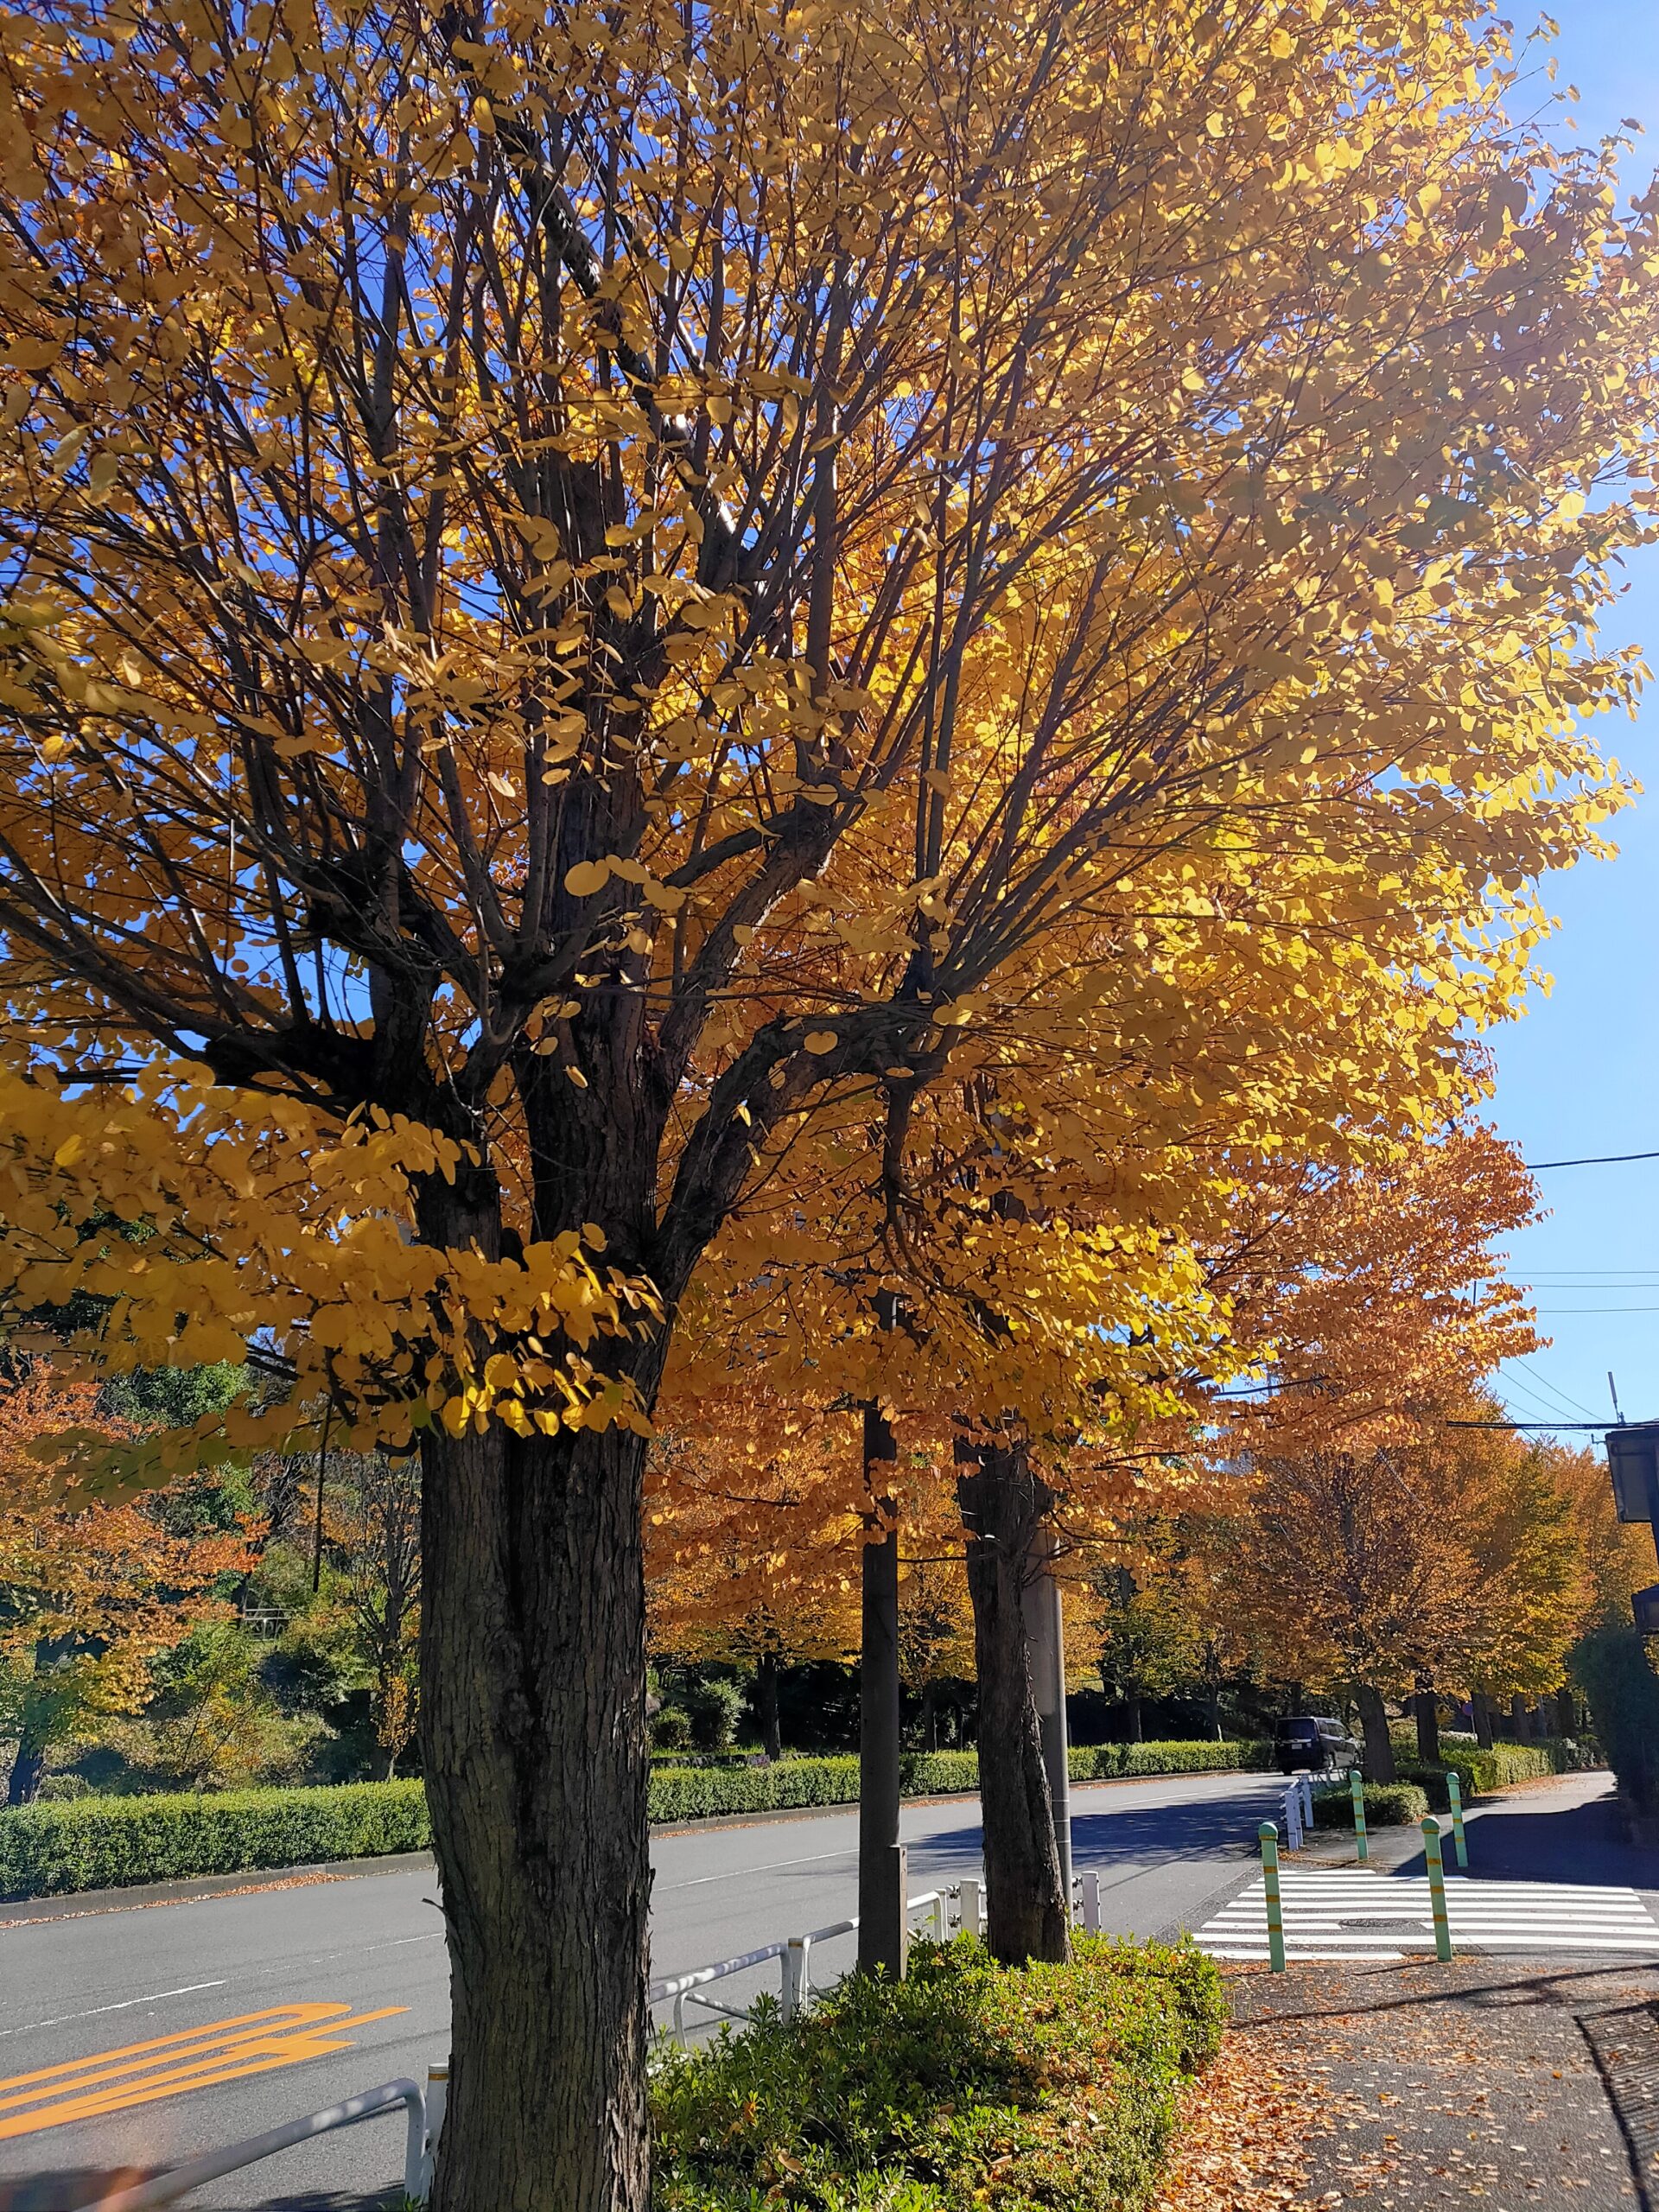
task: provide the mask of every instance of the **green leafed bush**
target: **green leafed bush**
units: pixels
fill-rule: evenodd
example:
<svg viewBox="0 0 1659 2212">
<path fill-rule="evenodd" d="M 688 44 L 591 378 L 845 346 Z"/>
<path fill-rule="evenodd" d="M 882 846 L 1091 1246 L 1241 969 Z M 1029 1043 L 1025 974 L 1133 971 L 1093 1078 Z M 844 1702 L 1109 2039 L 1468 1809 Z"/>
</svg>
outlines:
<svg viewBox="0 0 1659 2212">
<path fill-rule="evenodd" d="M 0 1897 L 12 1899 L 426 1848 L 429 1839 L 422 1783 L 410 1781 L 306 1789 L 265 1789 L 185 1795 L 88 1797 L 0 1811 Z M 652 1765 L 648 1802 L 652 1822 L 671 1824 L 701 1818 L 855 1803 L 858 1798 L 859 1762 L 854 1756 L 788 1759 L 756 1767 L 722 1757 L 694 1765 Z M 1204 1743 L 1091 1746 L 1071 1753 L 1073 1779 L 1225 1770 L 1256 1764 L 1257 1746 Z M 906 1754 L 901 1763 L 901 1788 L 910 1797 L 970 1792 L 977 1788 L 977 1755 L 959 1751 Z"/>
<path fill-rule="evenodd" d="M 1366 1783 L 1363 1791 L 1368 1827 L 1406 1826 L 1420 1823 L 1430 1808 L 1425 1790 L 1414 1783 L 1398 1781 L 1389 1783 Z M 1314 1826 L 1322 1829 L 1352 1829 L 1353 1821 L 1351 1788 L 1315 1792 L 1313 1798 Z"/>
<path fill-rule="evenodd" d="M 1446 1748 L 1439 1764 L 1430 1764 L 1411 1758 L 1396 1760 L 1396 1776 L 1416 1783 L 1427 1792 L 1433 1809 L 1444 1811 L 1450 1805 L 1446 1777 L 1448 1772 L 1457 1772 L 1464 1799 L 1568 1770 L 1572 1756 L 1559 1738 L 1530 1745 L 1500 1743 L 1489 1751 L 1472 1747 Z"/>
<path fill-rule="evenodd" d="M 769 2005 L 753 2027 L 692 2053 L 669 2051 L 653 2081 L 654 2212 L 749 2212 L 766 2204 L 820 2212 L 963 2212 L 987 2201 L 1010 2212 L 1135 2212 L 1149 2202 L 1179 2120 L 1182 2092 L 1217 2046 L 1226 2011 L 1218 1973 L 1197 1950 L 1082 1939 L 1071 1965 L 998 1969 L 977 1942 L 965 1937 L 947 1947 L 918 1946 L 904 1983 L 849 1976 L 810 2012 L 785 2024 Z"/>
<path fill-rule="evenodd" d="M 1597 1736 L 1617 1777 L 1621 1793 L 1638 1814 L 1647 1817 L 1659 1816 L 1659 1686 L 1642 1640 L 1633 1630 L 1611 1626 L 1595 1630 L 1579 1643 L 1570 1656 L 1570 1666 L 1588 1701 Z"/>
<path fill-rule="evenodd" d="M 1197 1739 L 1129 1744 L 1116 1743 L 1071 1749 L 1069 1771 L 1073 1781 L 1170 1774 L 1264 1769 L 1273 1764 L 1271 1743 Z"/>
<path fill-rule="evenodd" d="M 0 1811 L 0 1897 L 16 1898 L 422 1849 L 430 1841 L 423 1788 L 418 1780 L 302 1789 L 259 1789 L 218 1793 L 84 1798 Z"/>
</svg>

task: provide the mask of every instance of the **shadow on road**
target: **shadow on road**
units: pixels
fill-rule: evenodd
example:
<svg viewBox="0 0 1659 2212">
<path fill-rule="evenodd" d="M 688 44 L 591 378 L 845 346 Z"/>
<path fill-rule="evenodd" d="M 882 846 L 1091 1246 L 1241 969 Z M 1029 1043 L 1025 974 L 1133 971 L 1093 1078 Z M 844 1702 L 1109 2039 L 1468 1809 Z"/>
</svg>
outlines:
<svg viewBox="0 0 1659 2212">
<path fill-rule="evenodd" d="M 149 2177 L 143 2170 L 113 2170 L 83 2166 L 46 2171 L 22 2177 L 0 2179 L 0 2212 L 78 2212 L 78 2208 L 97 2205 L 118 2190 L 133 2186 Z M 404 2200 L 401 2185 L 366 2196 L 348 2192 L 305 2191 L 261 2198 L 259 2212 L 390 2212 Z M 216 2197 L 212 2183 L 191 2194 L 188 2212 L 220 2212 L 226 2200 Z"/>
<path fill-rule="evenodd" d="M 1256 1812 L 1237 1800 L 1196 1800 L 1189 1803 L 1128 1807 L 1117 1811 L 1081 1809 L 1074 1798 L 1071 1821 L 1073 1865 L 1078 1869 L 1120 1866 L 1141 1869 L 1198 1858 L 1230 1857 L 1249 1853 L 1255 1847 Z M 980 1828 L 976 1822 L 909 1840 L 909 1871 L 912 1891 L 925 1886 L 927 1882 L 978 1873 L 982 1853 Z"/>
</svg>

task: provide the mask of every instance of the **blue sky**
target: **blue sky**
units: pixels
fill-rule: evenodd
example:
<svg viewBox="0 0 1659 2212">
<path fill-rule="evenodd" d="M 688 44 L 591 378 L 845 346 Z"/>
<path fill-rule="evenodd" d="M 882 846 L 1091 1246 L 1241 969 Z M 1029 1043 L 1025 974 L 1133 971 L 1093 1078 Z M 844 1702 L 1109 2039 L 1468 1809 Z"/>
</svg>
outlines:
<svg viewBox="0 0 1659 2212">
<path fill-rule="evenodd" d="M 1495 1037 L 1499 1073 L 1494 1118 L 1530 1161 L 1659 1149 L 1659 683 L 1652 685 L 1636 725 L 1605 719 L 1597 727 L 1604 742 L 1647 787 L 1646 796 L 1616 822 L 1617 861 L 1580 867 L 1544 885 L 1545 900 L 1562 925 L 1544 956 L 1554 989 Z M 1548 1216 L 1510 1244 L 1513 1279 L 1532 1287 L 1547 1347 L 1503 1370 L 1499 1387 L 1516 1420 L 1608 1418 L 1610 1368 L 1627 1419 L 1659 1418 L 1659 1160 L 1641 1164 L 1565 1168 L 1539 1175 Z M 1577 86 L 1579 132 L 1588 140 L 1633 116 L 1649 126 L 1624 168 L 1627 181 L 1640 190 L 1659 162 L 1659 10 L 1655 0 L 1567 0 L 1558 8 L 1560 83 Z M 1659 547 L 1630 565 L 1628 590 L 1603 626 L 1606 639 L 1639 641 L 1659 673 Z"/>
</svg>

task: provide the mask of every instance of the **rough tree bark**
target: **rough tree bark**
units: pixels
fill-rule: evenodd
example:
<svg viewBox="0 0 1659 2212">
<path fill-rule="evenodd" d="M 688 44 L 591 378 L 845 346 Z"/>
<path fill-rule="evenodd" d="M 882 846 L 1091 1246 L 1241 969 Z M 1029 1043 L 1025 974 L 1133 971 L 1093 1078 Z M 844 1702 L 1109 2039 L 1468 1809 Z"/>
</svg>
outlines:
<svg viewBox="0 0 1659 2212">
<path fill-rule="evenodd" d="M 1435 1691 L 1420 1680 L 1414 1700 L 1414 1715 L 1415 1722 L 1418 1758 L 1426 1763 L 1439 1764 L 1440 1758 L 1438 1701 Z"/>
<path fill-rule="evenodd" d="M 622 1427 L 518 1438 L 498 1422 L 483 1435 L 434 1429 L 423 1439 L 421 1741 L 451 1967 L 454 2043 L 447 2119 L 432 2206 L 547 2212 L 551 2185 L 569 2207 L 643 2206 L 648 2190 L 645 2074 L 649 1883 L 642 1495 L 645 1440 Z M 499 1204 L 491 1179 L 481 1174 L 426 1196 L 423 1229 L 433 1243 L 499 1249 Z"/>
<path fill-rule="evenodd" d="M 1367 1780 L 1376 1783 L 1393 1782 L 1396 1777 L 1392 1743 L 1384 1702 L 1377 1689 L 1362 1683 L 1356 1688 L 1356 1699 L 1361 1719 L 1365 1745 L 1364 1770 Z"/>
<path fill-rule="evenodd" d="M 1471 1698 L 1471 1708 L 1474 1731 L 1478 1746 L 1491 1750 L 1494 1740 L 1493 1715 L 1491 1700 L 1485 1693 L 1477 1691 Z"/>
<path fill-rule="evenodd" d="M 43 1779 L 48 1746 L 43 1733 L 33 1732 L 26 1725 L 15 1752 L 9 1777 L 6 1801 L 8 1808 L 16 1808 L 34 1803 Z"/>
<path fill-rule="evenodd" d="M 1020 1446 L 963 1440 L 957 1444 L 958 1494 L 969 1539 L 966 1552 L 979 1689 L 980 1793 L 987 1891 L 987 1943 L 994 1956 L 1007 1964 L 1065 1960 L 1069 1955 L 1069 1916 L 1063 1894 L 1052 1805 L 1030 1672 L 1020 1597 L 1031 1565 L 1032 1537 L 1045 1501 Z"/>
<path fill-rule="evenodd" d="M 753 1708 L 766 1758 L 775 1761 L 782 1756 L 779 1696 L 779 1662 L 776 1652 L 766 1651 L 757 1660 L 754 1681 Z"/>
</svg>

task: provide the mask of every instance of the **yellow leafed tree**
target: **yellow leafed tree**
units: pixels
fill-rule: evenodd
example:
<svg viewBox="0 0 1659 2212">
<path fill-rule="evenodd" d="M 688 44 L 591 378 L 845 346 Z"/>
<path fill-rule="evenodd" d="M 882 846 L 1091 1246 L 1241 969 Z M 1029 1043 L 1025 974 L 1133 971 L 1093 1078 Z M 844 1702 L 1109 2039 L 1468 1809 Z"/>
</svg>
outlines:
<svg viewBox="0 0 1659 2212">
<path fill-rule="evenodd" d="M 690 16 L 658 0 L 500 0 L 476 8 L 188 0 L 164 16 L 98 0 L 34 0 L 0 24 L 0 913 L 11 1058 L 4 1093 L 5 1300 L 21 1311 L 98 1296 L 89 1361 L 254 1359 L 270 1388 L 171 1456 L 266 1441 L 330 1401 L 356 1446 L 419 1441 L 425 1483 L 422 1742 L 451 1944 L 454 2052 L 436 2206 L 637 2212 L 646 2183 L 643 1463 L 664 1363 L 712 1247 L 809 1129 L 882 1122 L 887 1160 L 946 1089 L 993 1115 L 1043 1089 L 1065 1144 L 1189 1142 L 1196 1109 L 1263 1150 L 1376 1118 L 1433 1122 L 1457 1087 L 1451 1033 L 1513 1000 L 1539 926 L 1528 886 L 1590 843 L 1617 790 L 1578 717 L 1629 699 L 1635 666 L 1583 644 L 1618 552 L 1644 532 L 1655 346 L 1651 214 L 1615 216 L 1608 164 L 1507 118 L 1510 57 L 1490 17 L 1436 0 L 1255 0 L 1232 13 L 1104 0 L 770 10 L 741 0 Z M 1257 1080 L 1260 1033 L 1339 1045 L 1296 1072 Z M 1211 977 L 1221 987 L 1211 1050 L 1183 1049 Z M 710 1296 L 753 1276 L 733 1235 Z M 1087 1300 L 1059 1267 L 1052 1301 L 1067 1316 Z"/>
</svg>

